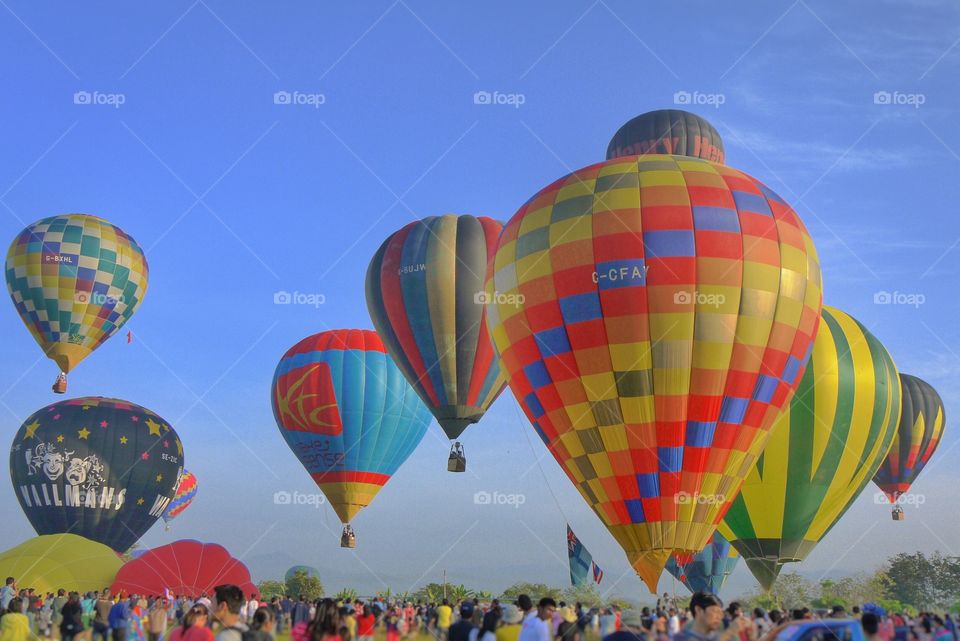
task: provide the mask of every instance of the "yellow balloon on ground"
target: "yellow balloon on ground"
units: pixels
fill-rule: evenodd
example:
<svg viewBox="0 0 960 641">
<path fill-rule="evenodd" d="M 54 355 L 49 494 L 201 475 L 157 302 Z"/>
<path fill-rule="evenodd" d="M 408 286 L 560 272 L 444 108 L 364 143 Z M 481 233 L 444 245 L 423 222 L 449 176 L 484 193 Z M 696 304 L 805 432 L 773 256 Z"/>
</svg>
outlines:
<svg viewBox="0 0 960 641">
<path fill-rule="evenodd" d="M 109 547 L 74 534 L 54 534 L 34 537 L 0 554 L 0 576 L 13 576 L 20 587 L 33 587 L 38 593 L 53 592 L 61 588 L 70 591 L 84 592 L 103 589 L 110 586 L 124 561 Z"/>
<path fill-rule="evenodd" d="M 823 306 L 822 319 L 807 369 L 789 406 L 776 418 L 769 440 L 717 530 L 742 554 L 750 570 L 763 587 L 770 590 L 784 563 L 802 561 L 838 521 L 879 469 L 893 442 L 901 414 L 901 384 L 894 361 L 881 343 L 855 319 L 838 309 Z"/>
</svg>

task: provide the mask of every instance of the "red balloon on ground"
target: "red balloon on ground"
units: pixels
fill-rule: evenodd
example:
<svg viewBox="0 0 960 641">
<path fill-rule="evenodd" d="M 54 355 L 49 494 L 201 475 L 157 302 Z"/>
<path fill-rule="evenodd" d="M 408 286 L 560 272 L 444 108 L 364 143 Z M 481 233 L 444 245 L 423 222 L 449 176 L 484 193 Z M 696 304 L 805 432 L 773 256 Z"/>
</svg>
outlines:
<svg viewBox="0 0 960 641">
<path fill-rule="evenodd" d="M 237 584 L 245 595 L 259 592 L 251 580 L 248 568 L 239 560 L 235 558 L 221 545 L 190 540 L 181 540 L 148 551 L 123 565 L 110 588 L 114 594 L 121 590 L 126 594 L 134 594 L 150 596 L 163 596 L 167 589 L 175 595 L 199 596 L 205 593 L 212 597 L 214 587 L 223 584 Z"/>
</svg>

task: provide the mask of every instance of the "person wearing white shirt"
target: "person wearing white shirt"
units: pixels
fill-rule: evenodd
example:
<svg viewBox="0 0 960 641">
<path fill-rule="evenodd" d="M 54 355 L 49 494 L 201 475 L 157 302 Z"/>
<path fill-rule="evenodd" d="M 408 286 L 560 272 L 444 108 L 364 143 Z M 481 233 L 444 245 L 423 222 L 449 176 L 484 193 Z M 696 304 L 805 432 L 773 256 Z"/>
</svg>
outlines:
<svg viewBox="0 0 960 641">
<path fill-rule="evenodd" d="M 556 602 L 550 598 L 542 598 L 539 603 L 535 614 L 526 616 L 524 620 L 519 634 L 518 641 L 553 641 L 552 626 L 552 621 L 556 608 Z"/>
<path fill-rule="evenodd" d="M 680 619 L 675 608 L 671 607 L 669 611 L 668 628 L 668 634 L 671 639 L 680 632 L 681 628 L 680 623 Z"/>
</svg>

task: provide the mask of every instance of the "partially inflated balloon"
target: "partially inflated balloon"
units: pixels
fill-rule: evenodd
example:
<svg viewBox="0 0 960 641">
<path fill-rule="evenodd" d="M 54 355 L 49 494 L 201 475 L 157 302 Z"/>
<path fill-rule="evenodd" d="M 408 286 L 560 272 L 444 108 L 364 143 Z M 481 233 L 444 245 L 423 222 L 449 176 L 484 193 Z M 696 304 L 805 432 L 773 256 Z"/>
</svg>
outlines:
<svg viewBox="0 0 960 641">
<path fill-rule="evenodd" d="M 148 269 L 143 252 L 134 240 L 121 229 L 98 217 L 85 214 L 64 214 L 39 220 L 21 231 L 8 250 L 6 261 L 6 280 L 9 293 L 23 321 L 46 355 L 57 363 L 63 373 L 69 373 L 77 364 L 122 327 L 138 308 L 146 292 Z"/>
<path fill-rule="evenodd" d="M 679 580 L 693 593 L 703 591 L 718 594 L 726 579 L 736 566 L 740 556 L 727 540 L 715 533 L 704 549 L 697 553 L 673 553 L 667 561 L 666 569 L 670 574 Z"/>
<path fill-rule="evenodd" d="M 105 544 L 122 553 L 139 539 L 162 514 L 173 498 L 175 485 L 182 469 L 183 449 L 177 434 L 160 416 L 141 406 L 121 400 L 98 397 L 85 397 L 58 402 L 41 409 L 26 419 L 14 438 L 10 454 L 10 469 L 14 490 L 22 508 L 38 534 L 73 533 Z"/>
<path fill-rule="evenodd" d="M 900 421 L 890 451 L 873 480 L 887 496 L 892 503 L 897 503 L 899 497 L 908 491 L 935 451 L 941 441 L 945 424 L 945 412 L 942 400 L 934 388 L 919 378 L 905 374 L 900 374 L 902 393 L 902 411 Z"/>
<path fill-rule="evenodd" d="M 411 223 L 393 234 L 382 244 L 369 265 L 366 278 L 366 299 L 371 318 L 390 354 L 451 439 L 457 438 L 469 424 L 477 422 L 506 385 L 491 344 L 484 315 L 486 269 L 502 227 L 499 222 L 483 217 L 444 215 Z"/>
<path fill-rule="evenodd" d="M 193 540 L 180 540 L 173 543 L 149 550 L 135 559 L 127 562 L 120 569 L 110 587 L 114 594 L 163 595 L 168 591 L 176 595 L 183 595 L 195 598 L 205 594 L 212 595 L 216 586 L 224 584 L 233 584 L 239 586 L 244 595 L 255 594 L 260 592 L 253 583 L 248 569 L 243 562 L 232 556 L 228 550 L 219 544 L 203 543 Z"/>
<path fill-rule="evenodd" d="M 28 586 L 40 593 L 54 592 L 61 589 L 83 593 L 102 589 L 111 583 L 123 564 L 116 552 L 107 546 L 74 534 L 51 534 L 32 538 L 0 554 L 0 575 L 14 577 L 21 586 Z"/>
<path fill-rule="evenodd" d="M 274 415 L 283 438 L 322 491 L 343 523 L 348 524 L 362 508 L 366 507 L 422 440 L 430 421 L 430 414 L 391 359 L 377 334 L 369 330 L 332 330 L 308 337 L 287 351 L 276 368 L 271 395 Z"/>
<path fill-rule="evenodd" d="M 288 569 L 284 576 L 284 581 L 287 582 L 294 578 L 297 573 L 300 572 L 304 573 L 307 577 L 315 577 L 319 578 L 320 574 L 319 570 L 315 567 L 303 565 L 295 565 Z"/>
<path fill-rule="evenodd" d="M 838 309 L 823 307 L 823 318 L 808 367 L 790 406 L 778 418 L 762 456 L 748 476 L 719 529 L 743 556 L 749 568 L 764 588 L 770 589 L 784 563 L 802 561 L 842 516 L 876 472 L 890 449 L 900 416 L 900 384 L 895 364 L 884 346 L 857 321 Z"/>
<path fill-rule="evenodd" d="M 539 192 L 508 222 L 499 240 L 490 289 L 500 293 L 487 307 L 491 330 L 512 390 L 534 428 L 586 500 L 627 553 L 629 560 L 652 591 L 672 550 L 702 550 L 762 448 L 775 417 L 791 396 L 805 367 L 820 316 L 821 280 L 814 244 L 798 216 L 777 194 L 743 172 L 699 159 L 653 155 L 612 160 L 574 172 Z"/>
<path fill-rule="evenodd" d="M 176 486 L 174 498 L 168 506 L 162 517 L 169 530 L 169 524 L 191 504 L 196 496 L 198 487 L 196 478 L 191 472 L 184 470 Z"/>
<path fill-rule="evenodd" d="M 722 139 L 717 131 L 708 121 L 697 115 L 683 110 L 667 109 L 648 112 L 631 119 L 618 130 L 609 143 L 606 156 L 607 160 L 627 156 L 650 154 L 670 154 L 694 157 L 721 163 L 724 162 L 724 151 Z"/>
</svg>

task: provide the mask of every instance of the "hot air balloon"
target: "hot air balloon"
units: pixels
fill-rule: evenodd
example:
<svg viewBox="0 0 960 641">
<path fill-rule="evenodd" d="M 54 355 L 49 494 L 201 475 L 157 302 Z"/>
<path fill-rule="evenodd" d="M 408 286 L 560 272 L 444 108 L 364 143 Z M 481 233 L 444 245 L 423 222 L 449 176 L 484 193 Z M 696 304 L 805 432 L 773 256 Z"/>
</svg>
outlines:
<svg viewBox="0 0 960 641">
<path fill-rule="evenodd" d="M 271 393 L 274 415 L 281 433 L 291 449 L 317 484 L 345 526 L 341 545 L 354 548 L 355 540 L 349 523 L 362 508 L 366 507 L 422 440 L 430 421 L 430 414 L 391 359 L 377 334 L 369 330 L 332 330 L 313 335 L 301 341 L 285 353 L 276 368 Z"/>
<path fill-rule="evenodd" d="M 284 582 L 290 581 L 298 572 L 302 572 L 309 577 L 315 577 L 319 578 L 320 574 L 319 570 L 315 567 L 303 565 L 294 565 L 287 570 L 284 577 Z"/>
<path fill-rule="evenodd" d="M 138 308 L 146 292 L 148 269 L 143 252 L 134 240 L 122 230 L 101 218 L 86 214 L 65 214 L 38 220 L 20 232 L 9 248 L 6 260 L 6 280 L 9 293 L 22 320 L 46 355 L 57 363 L 61 371 L 53 390 L 58 393 L 66 392 L 66 375 L 95 349 L 119 330 Z"/>
<path fill-rule="evenodd" d="M 174 498 L 168 506 L 162 517 L 165 523 L 165 530 L 170 531 L 170 523 L 192 503 L 197 493 L 197 479 L 191 472 L 184 470 L 178 481 L 175 491 Z"/>
<path fill-rule="evenodd" d="M 825 306 L 810 362 L 790 406 L 778 417 L 766 446 L 718 529 L 738 549 L 754 576 L 766 590 L 771 587 L 784 563 L 802 561 L 842 516 L 876 472 L 890 449 L 900 416 L 900 384 L 895 364 L 884 346 L 857 321 L 844 312 Z"/>
<path fill-rule="evenodd" d="M 900 374 L 902 394 L 902 410 L 899 424 L 890 451 L 873 479 L 894 506 L 893 511 L 893 520 L 903 520 L 904 513 L 898 502 L 900 496 L 908 491 L 933 454 L 941 441 L 945 424 L 944 404 L 936 390 L 922 379 L 906 374 Z"/>
<path fill-rule="evenodd" d="M 15 577 L 20 585 L 31 587 L 41 594 L 61 589 L 83 593 L 101 589 L 112 582 L 123 563 L 114 550 L 107 546 L 74 534 L 51 534 L 32 538 L 12 548 L 0 553 L 0 574 Z"/>
<path fill-rule="evenodd" d="M 676 156 L 649 155 L 613 159 L 569 174 L 532 197 L 506 225 L 500 237 L 489 289 L 501 294 L 487 306 L 488 322 L 512 391 L 536 431 L 577 488 L 627 553 L 628 560 L 653 592 L 670 552 L 702 550 L 760 451 L 777 412 L 789 401 L 804 369 L 821 314 L 821 277 L 813 242 L 796 213 L 773 191 L 740 171 L 703 160 Z"/>
<path fill-rule="evenodd" d="M 141 406 L 122 400 L 98 397 L 83 397 L 54 403 L 36 412 L 25 421 L 14 438 L 10 454 L 10 469 L 14 490 L 24 512 L 38 534 L 74 533 L 104 544 L 119 552 L 125 551 L 138 540 L 163 513 L 173 498 L 175 485 L 182 469 L 183 449 L 177 434 L 160 416 Z"/>
<path fill-rule="evenodd" d="M 724 163 L 724 149 L 722 140 L 718 132 L 708 121 L 697 115 L 683 110 L 671 109 L 664 109 L 644 113 L 630 120 L 615 133 L 608 146 L 606 156 L 608 160 L 621 157 L 648 154 L 669 154 L 695 157 L 720 163 Z"/>
<path fill-rule="evenodd" d="M 197 597 L 203 594 L 213 594 L 215 586 L 226 584 L 238 585 L 245 595 L 259 593 L 251 579 L 249 571 L 243 562 L 234 557 L 221 545 L 190 540 L 181 540 L 170 544 L 151 549 L 137 558 L 123 564 L 111 586 L 111 591 L 116 594 L 122 591 L 126 594 L 153 595 L 162 595 L 169 591 L 176 595 Z"/>
<path fill-rule="evenodd" d="M 666 570 L 683 584 L 693 593 L 703 591 L 718 594 L 726 579 L 735 567 L 740 557 L 735 548 L 719 534 L 714 534 L 704 549 L 698 553 L 673 553 L 667 561 Z"/>
<path fill-rule="evenodd" d="M 437 420 L 449 439 L 455 441 L 467 426 L 478 421 L 506 385 L 489 339 L 484 311 L 487 294 L 484 289 L 487 266 L 502 227 L 499 222 L 483 217 L 444 215 L 413 222 L 391 235 L 381 246 L 371 261 L 366 274 L 366 301 L 371 318 L 391 356 Z M 453 442 L 448 469 L 459 472 L 465 471 L 465 460 L 460 442 Z"/>
</svg>

